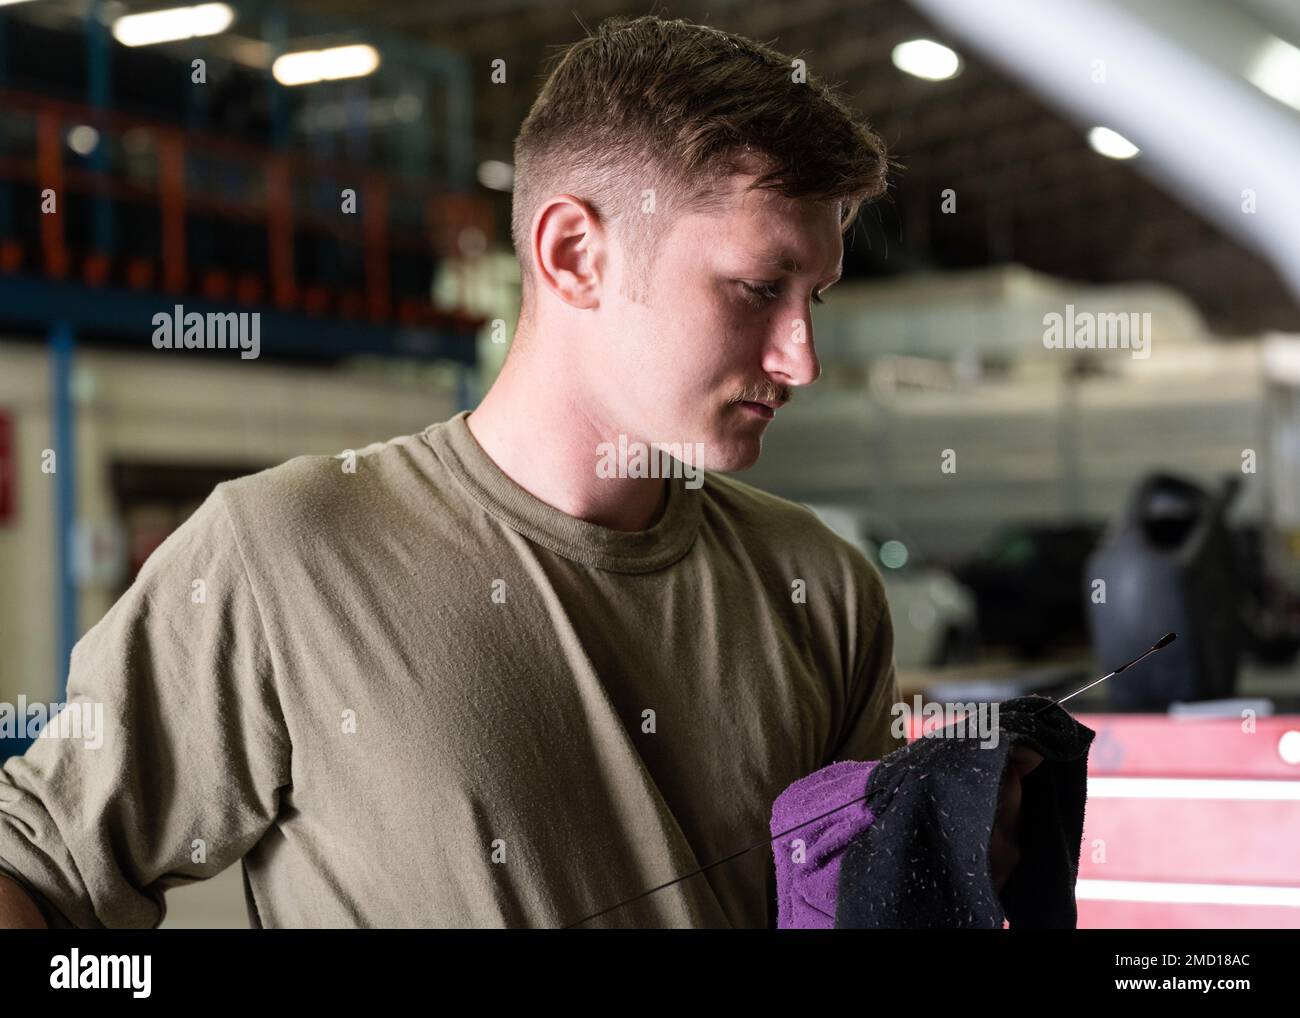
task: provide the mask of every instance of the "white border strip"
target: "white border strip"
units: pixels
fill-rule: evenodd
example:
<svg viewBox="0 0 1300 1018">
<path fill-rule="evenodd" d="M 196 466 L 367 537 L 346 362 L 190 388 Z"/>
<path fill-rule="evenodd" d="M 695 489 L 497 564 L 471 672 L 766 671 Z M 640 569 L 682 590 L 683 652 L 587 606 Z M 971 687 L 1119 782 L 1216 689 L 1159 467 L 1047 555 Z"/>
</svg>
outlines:
<svg viewBox="0 0 1300 1018">
<path fill-rule="evenodd" d="M 1274 906 L 1300 908 L 1300 887 L 1149 882 L 1135 881 L 1080 879 L 1076 882 L 1076 900 L 1195 904 Z"/>
<path fill-rule="evenodd" d="M 1125 777 L 1089 777 L 1087 784 L 1089 798 L 1134 799 L 1175 799 L 1257 801 L 1300 801 L 1300 781 L 1276 780 L 1153 778 Z"/>
</svg>

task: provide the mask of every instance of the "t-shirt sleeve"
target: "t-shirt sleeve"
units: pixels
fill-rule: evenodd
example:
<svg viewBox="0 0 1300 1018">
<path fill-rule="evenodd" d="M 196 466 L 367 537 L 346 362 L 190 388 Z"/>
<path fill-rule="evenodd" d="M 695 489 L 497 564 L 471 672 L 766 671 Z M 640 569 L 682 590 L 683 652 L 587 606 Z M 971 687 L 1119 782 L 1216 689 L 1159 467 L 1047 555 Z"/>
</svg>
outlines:
<svg viewBox="0 0 1300 1018">
<path fill-rule="evenodd" d="M 275 820 L 281 791 L 290 781 L 290 747 L 258 604 L 248 579 L 239 542 L 220 487 L 151 554 L 131 587 L 73 647 L 65 706 L 23 755 L 8 759 L 0 770 L 0 869 L 31 891 L 52 925 L 82 928 L 151 928 L 163 922 L 166 888 L 212 877 L 247 853 Z"/>
<path fill-rule="evenodd" d="M 824 764 L 846 761 L 871 761 L 879 759 L 896 749 L 906 745 L 906 738 L 895 735 L 893 707 L 900 699 L 894 660 L 894 635 L 890 611 L 884 595 L 883 583 L 873 569 L 868 590 L 872 592 L 863 604 L 870 617 L 864 624 L 866 640 L 861 662 L 846 699 L 844 734 Z"/>
</svg>

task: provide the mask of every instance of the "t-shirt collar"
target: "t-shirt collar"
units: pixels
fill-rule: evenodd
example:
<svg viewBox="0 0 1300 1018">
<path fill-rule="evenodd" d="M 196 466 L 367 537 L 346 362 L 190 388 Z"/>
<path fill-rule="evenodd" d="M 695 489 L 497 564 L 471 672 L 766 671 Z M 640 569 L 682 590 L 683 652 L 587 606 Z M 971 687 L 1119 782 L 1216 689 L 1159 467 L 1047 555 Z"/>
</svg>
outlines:
<svg viewBox="0 0 1300 1018">
<path fill-rule="evenodd" d="M 686 554 L 695 539 L 701 516 L 701 488 L 688 488 L 684 476 L 668 477 L 668 500 L 657 522 L 645 531 L 619 531 L 573 517 L 535 497 L 512 480 L 481 447 L 466 422 L 471 411 L 465 410 L 424 430 L 423 437 L 482 508 L 531 541 L 573 561 L 604 570 L 629 573 L 649 572 L 671 565 Z"/>
</svg>

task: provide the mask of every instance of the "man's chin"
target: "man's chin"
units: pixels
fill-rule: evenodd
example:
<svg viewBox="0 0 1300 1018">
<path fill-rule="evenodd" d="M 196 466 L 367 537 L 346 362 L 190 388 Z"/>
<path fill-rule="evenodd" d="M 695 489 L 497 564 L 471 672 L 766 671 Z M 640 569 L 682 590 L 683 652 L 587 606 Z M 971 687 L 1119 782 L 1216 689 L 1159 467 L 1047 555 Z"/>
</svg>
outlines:
<svg viewBox="0 0 1300 1018">
<path fill-rule="evenodd" d="M 720 472 L 732 472 L 745 470 L 753 466 L 759 459 L 762 447 L 762 437 L 760 433 L 742 438 L 730 436 L 725 440 L 714 443 L 709 449 L 705 460 L 707 469 Z"/>
</svg>

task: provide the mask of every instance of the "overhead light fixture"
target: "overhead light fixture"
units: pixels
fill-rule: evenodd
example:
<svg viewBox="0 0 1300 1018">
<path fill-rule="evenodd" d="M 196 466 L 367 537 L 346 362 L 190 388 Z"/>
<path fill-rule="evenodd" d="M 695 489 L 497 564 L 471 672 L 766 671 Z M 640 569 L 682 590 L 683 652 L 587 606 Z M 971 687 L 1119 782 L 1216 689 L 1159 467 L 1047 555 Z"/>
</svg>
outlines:
<svg viewBox="0 0 1300 1018">
<path fill-rule="evenodd" d="M 478 165 L 477 176 L 481 185 L 492 190 L 503 191 L 511 191 L 513 186 L 513 166 L 503 161 L 497 160 L 485 160 Z"/>
<path fill-rule="evenodd" d="M 130 47 L 150 45 L 221 34 L 235 21 L 235 11 L 226 3 L 206 3 L 193 6 L 173 8 L 125 15 L 113 21 L 112 35 L 118 42 Z"/>
<path fill-rule="evenodd" d="M 1098 126 L 1091 129 L 1088 134 L 1088 142 L 1095 151 L 1104 156 L 1114 159 L 1129 159 L 1139 154 L 1140 149 L 1117 132 L 1105 127 Z"/>
<path fill-rule="evenodd" d="M 66 139 L 69 148 L 78 155 L 85 157 L 90 155 L 98 147 L 100 139 L 99 133 L 93 126 L 82 124 L 72 127 L 67 133 Z"/>
<path fill-rule="evenodd" d="M 1294 108 L 1300 109 L 1300 49 L 1276 37 L 1271 37 L 1260 49 L 1246 73 L 1247 79 L 1258 88 L 1273 98 Z"/>
<path fill-rule="evenodd" d="M 950 48 L 932 40 L 922 38 L 906 41 L 895 46 L 892 52 L 892 61 L 897 68 L 909 74 L 926 80 L 937 81 L 949 79 L 956 76 L 961 71 L 962 63 L 956 52 Z"/>
<path fill-rule="evenodd" d="M 380 64 L 379 52 L 369 44 L 355 44 L 325 49 L 283 54 L 275 60 L 272 66 L 272 74 L 281 85 L 294 86 L 324 81 L 361 77 L 373 73 Z"/>
<path fill-rule="evenodd" d="M 26 2 L 30 2 L 30 0 L 0 0 L 0 7 L 12 5 Z"/>
</svg>

